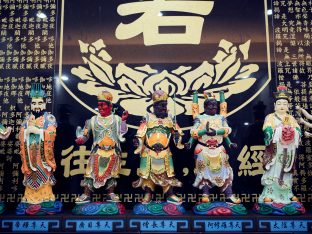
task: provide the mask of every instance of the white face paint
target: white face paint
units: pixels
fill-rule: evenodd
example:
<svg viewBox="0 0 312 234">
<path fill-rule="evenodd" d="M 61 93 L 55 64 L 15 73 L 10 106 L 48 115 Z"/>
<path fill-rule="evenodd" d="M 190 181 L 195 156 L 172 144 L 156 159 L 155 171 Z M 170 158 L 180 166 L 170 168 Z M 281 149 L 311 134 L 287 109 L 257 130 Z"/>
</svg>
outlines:
<svg viewBox="0 0 312 234">
<path fill-rule="evenodd" d="M 286 114 L 289 110 L 289 104 L 287 100 L 285 99 L 280 99 L 276 101 L 274 105 L 275 110 L 275 114 L 276 113 L 280 115 Z"/>
<path fill-rule="evenodd" d="M 46 108 L 46 104 L 43 99 L 44 98 L 32 98 L 31 103 L 31 108 L 32 112 L 36 113 L 40 113 L 40 112 L 45 110 Z"/>
</svg>

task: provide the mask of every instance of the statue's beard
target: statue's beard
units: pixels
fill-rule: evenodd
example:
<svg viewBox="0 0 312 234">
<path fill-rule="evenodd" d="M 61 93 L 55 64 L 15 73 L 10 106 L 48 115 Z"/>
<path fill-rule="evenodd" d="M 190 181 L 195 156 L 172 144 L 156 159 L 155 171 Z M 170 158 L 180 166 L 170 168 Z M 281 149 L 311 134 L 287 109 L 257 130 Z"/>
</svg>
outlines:
<svg viewBox="0 0 312 234">
<path fill-rule="evenodd" d="M 168 117 L 168 112 L 155 112 L 156 117 L 159 118 L 164 118 Z"/>
<path fill-rule="evenodd" d="M 216 115 L 217 113 L 217 109 L 215 108 L 211 109 L 205 109 L 205 114 L 208 115 Z"/>
<path fill-rule="evenodd" d="M 42 110 L 36 111 L 32 110 L 32 114 L 36 117 L 34 118 L 37 118 L 43 115 L 44 114 L 44 110 Z"/>
</svg>

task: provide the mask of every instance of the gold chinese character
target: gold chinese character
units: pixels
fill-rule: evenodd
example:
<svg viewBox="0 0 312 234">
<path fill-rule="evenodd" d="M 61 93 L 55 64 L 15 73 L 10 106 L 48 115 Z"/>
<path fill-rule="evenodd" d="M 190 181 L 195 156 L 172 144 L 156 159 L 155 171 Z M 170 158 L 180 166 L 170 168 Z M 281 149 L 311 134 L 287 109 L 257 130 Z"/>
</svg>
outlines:
<svg viewBox="0 0 312 234">
<path fill-rule="evenodd" d="M 214 1 L 209 0 L 201 1 L 182 1 L 154 0 L 152 1 L 146 1 L 121 4 L 117 10 L 121 16 L 125 16 L 139 13 L 143 13 L 142 16 L 133 22 L 128 24 L 119 24 L 116 30 L 116 37 L 122 40 L 131 38 L 143 33 L 144 40 L 144 44 L 148 46 L 160 44 L 200 44 L 201 33 L 204 21 L 204 18 L 200 16 L 163 16 L 162 13 L 169 12 L 185 12 L 204 16 L 209 14 L 213 10 Z M 163 26 L 164 30 L 167 27 L 183 27 L 185 32 L 181 33 L 165 33 L 159 32 Z"/>
<path fill-rule="evenodd" d="M 123 168 L 122 168 L 120 172 L 121 175 L 129 176 L 131 172 L 131 169 Z M 121 157 L 124 159 L 126 159 L 128 155 L 126 152 L 123 152 Z M 121 166 L 125 166 L 126 162 L 126 160 L 122 160 L 121 162 Z"/>
<path fill-rule="evenodd" d="M 245 177 L 246 176 L 248 175 L 253 176 L 263 174 L 263 168 L 262 161 L 263 153 L 265 149 L 265 146 L 252 146 L 250 147 L 250 151 L 248 151 L 248 146 L 245 145 L 239 155 L 237 159 L 241 162 L 239 169 L 238 176 L 242 176 L 243 173 Z M 250 157 L 253 161 L 253 163 L 249 162 Z"/>
<path fill-rule="evenodd" d="M 61 155 L 67 158 L 63 158 L 61 161 L 61 165 L 64 166 L 64 174 L 63 172 L 64 177 L 67 177 L 79 174 L 84 174 L 85 170 L 85 166 L 87 163 L 87 156 L 91 155 L 89 150 L 86 150 L 86 146 L 80 146 L 78 151 L 76 151 L 72 152 L 72 151 L 74 148 L 74 146 L 72 146 L 67 149 L 63 150 L 62 149 Z M 74 158 L 78 158 L 73 161 L 73 165 L 78 165 L 78 168 L 76 169 L 71 169 L 71 160 Z"/>
</svg>

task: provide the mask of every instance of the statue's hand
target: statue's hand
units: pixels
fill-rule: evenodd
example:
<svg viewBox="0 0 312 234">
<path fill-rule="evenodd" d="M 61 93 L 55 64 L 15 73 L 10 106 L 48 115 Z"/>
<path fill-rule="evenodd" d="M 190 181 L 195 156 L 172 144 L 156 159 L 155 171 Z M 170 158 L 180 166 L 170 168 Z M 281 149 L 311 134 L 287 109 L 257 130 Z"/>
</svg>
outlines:
<svg viewBox="0 0 312 234">
<path fill-rule="evenodd" d="M 237 144 L 235 143 L 230 143 L 229 147 L 230 149 L 234 149 L 237 148 Z"/>
<path fill-rule="evenodd" d="M 128 118 L 129 114 L 128 111 L 124 111 L 122 114 L 122 118 L 121 116 L 122 121 L 124 121 Z"/>
<path fill-rule="evenodd" d="M 83 137 L 79 137 L 75 140 L 76 144 L 81 145 L 85 143 L 85 138 Z"/>
<path fill-rule="evenodd" d="M 270 161 L 271 163 L 272 157 L 268 155 L 264 155 L 263 157 L 263 161 L 262 162 L 264 169 L 266 165 L 267 165 Z"/>
<path fill-rule="evenodd" d="M 298 120 L 299 123 L 302 124 L 304 123 L 304 120 L 301 116 Z"/>
<path fill-rule="evenodd" d="M 31 134 L 31 133 L 34 134 L 40 134 L 41 133 L 40 129 L 34 126 L 29 126 L 27 129 L 28 133 Z"/>
<path fill-rule="evenodd" d="M 28 167 L 28 166 L 23 163 L 21 169 L 23 174 L 27 174 L 27 175 L 31 174 L 31 171 Z"/>
</svg>

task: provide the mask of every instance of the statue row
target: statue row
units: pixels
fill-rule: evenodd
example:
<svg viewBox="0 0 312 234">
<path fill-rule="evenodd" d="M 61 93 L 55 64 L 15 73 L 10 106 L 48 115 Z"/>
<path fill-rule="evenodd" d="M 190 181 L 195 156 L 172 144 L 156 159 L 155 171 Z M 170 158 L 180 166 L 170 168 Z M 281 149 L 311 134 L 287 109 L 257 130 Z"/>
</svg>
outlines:
<svg viewBox="0 0 312 234">
<path fill-rule="evenodd" d="M 195 158 L 195 179 L 193 186 L 202 191 L 202 200 L 193 207 L 194 212 L 199 215 L 209 215 L 248 214 L 238 197 L 234 196 L 232 189 L 233 172 L 229 162 L 229 157 L 223 144 L 224 141 L 230 149 L 238 147 L 228 138 L 232 131 L 227 122 L 227 105 L 223 90 L 219 94 L 219 114 L 217 100 L 213 93 L 205 92 L 204 113 L 199 114 L 198 93 L 194 91 L 192 109 L 194 123 L 190 131 L 190 139 L 182 145 L 183 132 L 177 123 L 176 118 L 169 115 L 167 105 L 168 94 L 161 90 L 157 90 L 152 94 L 153 106 L 153 113 L 147 113 L 141 122 L 133 142 L 136 147 L 135 154 L 140 154 L 140 164 L 137 174 L 139 178 L 132 185 L 136 188 L 141 188 L 145 191 L 142 201 L 134 206 L 134 214 L 163 215 L 175 215 L 184 213 L 181 198 L 174 193 L 174 188 L 183 186 L 175 176 L 172 154 L 169 145 L 171 138 L 178 149 L 186 148 L 190 149 L 196 144 L 194 152 Z M 76 214 L 123 214 L 125 210 L 115 191 L 121 167 L 121 149 L 120 144 L 125 141 L 124 135 L 128 130 L 126 122 L 129 113 L 125 110 L 121 117 L 113 113 L 112 108 L 113 95 L 107 91 L 101 91 L 97 97 L 99 114 L 86 121 L 83 128 L 78 127 L 76 133 L 76 143 L 80 145 L 86 143 L 92 134 L 93 142 L 90 155 L 81 185 L 84 189 L 83 193 L 75 200 L 76 206 L 73 211 Z M 40 84 L 33 84 L 30 92 L 31 102 L 31 113 L 22 123 L 19 135 L 22 166 L 21 170 L 24 175 L 25 192 L 21 202 L 16 209 L 17 214 L 51 214 L 60 212 L 62 204 L 56 200 L 51 187 L 56 183 L 53 175 L 56 165 L 53 151 L 56 134 L 57 122 L 53 115 L 46 112 L 45 93 Z M 263 159 L 264 173 L 260 182 L 264 187 L 254 210 L 260 213 L 267 213 L 270 209 L 272 214 L 286 214 L 290 210 L 297 214 L 304 213 L 304 208 L 292 191 L 294 166 L 301 135 L 300 128 L 295 118 L 288 113 L 290 96 L 285 86 L 279 86 L 275 95 L 275 109 L 274 113 L 267 115 L 263 127 L 266 149 Z M 107 191 L 107 198 L 105 203 L 91 203 L 91 193 L 104 185 Z M 210 190 L 214 187 L 219 188 L 220 192 L 225 194 L 226 202 L 210 202 L 209 197 Z M 165 202 L 152 202 L 152 194 L 156 186 L 160 186 L 166 198 Z M 2 139 L 7 138 L 11 128 L 5 129 L 1 124 L 0 135 Z M 297 106 L 297 110 L 308 116 L 307 112 Z"/>
</svg>

